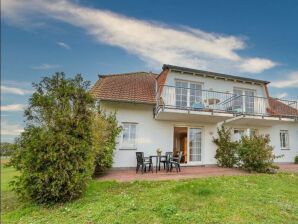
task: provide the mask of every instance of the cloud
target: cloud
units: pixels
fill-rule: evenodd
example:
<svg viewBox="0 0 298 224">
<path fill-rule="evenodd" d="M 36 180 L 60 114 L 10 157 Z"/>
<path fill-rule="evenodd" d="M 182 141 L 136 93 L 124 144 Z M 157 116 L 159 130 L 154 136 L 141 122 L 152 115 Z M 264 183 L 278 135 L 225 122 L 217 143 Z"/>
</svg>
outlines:
<svg viewBox="0 0 298 224">
<path fill-rule="evenodd" d="M 63 42 L 58 42 L 57 44 L 63 48 L 70 50 L 71 48 L 69 45 Z"/>
<path fill-rule="evenodd" d="M 23 127 L 20 126 L 16 124 L 7 123 L 6 121 L 2 121 L 1 124 L 1 139 L 3 135 L 4 136 L 17 136 L 23 131 Z"/>
<path fill-rule="evenodd" d="M 288 78 L 283 78 L 285 79 L 281 80 L 274 81 L 270 83 L 270 87 L 281 88 L 298 88 L 298 71 L 295 71 L 291 73 L 288 76 Z"/>
<path fill-rule="evenodd" d="M 258 73 L 263 71 L 267 69 L 269 69 L 277 65 L 276 64 L 276 63 L 271 61 L 271 60 L 259 58 L 252 58 L 244 60 L 242 64 L 240 64 L 240 68 L 244 71 L 254 73 Z"/>
<path fill-rule="evenodd" d="M 8 111 L 12 112 L 17 111 L 23 111 L 26 106 L 27 105 L 21 104 L 12 104 L 8 105 L 1 105 L 1 111 Z"/>
<path fill-rule="evenodd" d="M 268 59 L 256 58 L 249 58 L 241 57 L 237 51 L 246 49 L 246 44 L 243 38 L 235 36 L 206 32 L 201 30 L 183 26 L 170 26 L 156 22 L 141 20 L 125 16 L 104 10 L 86 7 L 66 0 L 53 2 L 48 0 L 41 1 L 37 0 L 24 1 L 10 0 L 4 0 L 2 4 L 4 19 L 11 21 L 18 21 L 22 18 L 30 18 L 34 17 L 33 21 L 37 21 L 37 17 L 41 15 L 61 21 L 83 29 L 88 34 L 94 37 L 98 42 L 121 48 L 137 56 L 149 65 L 159 65 L 164 63 L 223 72 L 235 72 L 258 73 L 270 68 L 276 67 L 276 63 Z"/>
<path fill-rule="evenodd" d="M 1 93 L 4 94 L 9 94 L 24 95 L 33 93 L 33 91 L 31 90 L 15 87 L 12 87 L 1 85 Z"/>
<path fill-rule="evenodd" d="M 44 64 L 46 63 L 36 66 L 32 66 L 32 69 L 37 70 L 45 70 L 59 68 L 61 67 L 61 65 L 51 64 Z"/>
</svg>

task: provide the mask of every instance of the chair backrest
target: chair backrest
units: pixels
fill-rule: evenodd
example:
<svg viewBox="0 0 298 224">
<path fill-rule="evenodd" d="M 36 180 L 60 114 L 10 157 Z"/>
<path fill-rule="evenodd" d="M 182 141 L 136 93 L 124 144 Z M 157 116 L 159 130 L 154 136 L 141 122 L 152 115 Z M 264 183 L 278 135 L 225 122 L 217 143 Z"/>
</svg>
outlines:
<svg viewBox="0 0 298 224">
<path fill-rule="evenodd" d="M 168 162 L 169 161 L 171 160 L 173 156 L 173 152 L 166 152 L 165 154 Z"/>
<path fill-rule="evenodd" d="M 180 163 L 182 159 L 183 155 L 183 151 L 180 151 L 178 157 L 178 161 L 176 162 Z"/>
<path fill-rule="evenodd" d="M 144 152 L 136 152 L 136 155 L 137 163 L 143 163 L 144 161 Z"/>
</svg>

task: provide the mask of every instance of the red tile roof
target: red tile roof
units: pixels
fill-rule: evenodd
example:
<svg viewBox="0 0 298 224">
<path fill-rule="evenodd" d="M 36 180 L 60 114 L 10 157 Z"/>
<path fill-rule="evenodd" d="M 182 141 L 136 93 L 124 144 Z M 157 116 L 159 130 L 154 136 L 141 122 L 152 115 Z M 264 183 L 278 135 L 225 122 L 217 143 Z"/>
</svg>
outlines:
<svg viewBox="0 0 298 224">
<path fill-rule="evenodd" d="M 129 73 L 112 75 L 108 75 L 102 76 L 94 85 L 91 90 L 91 94 L 97 98 L 103 100 L 127 102 L 143 103 L 150 104 L 155 104 L 156 102 L 155 98 L 156 92 L 156 81 L 157 75 L 155 74 L 144 72 L 136 72 L 134 73 Z"/>
<path fill-rule="evenodd" d="M 267 112 L 272 115 L 283 116 L 298 116 L 298 110 L 282 102 L 277 99 L 276 99 L 269 97 L 269 104 L 270 108 L 267 109 Z"/>
</svg>

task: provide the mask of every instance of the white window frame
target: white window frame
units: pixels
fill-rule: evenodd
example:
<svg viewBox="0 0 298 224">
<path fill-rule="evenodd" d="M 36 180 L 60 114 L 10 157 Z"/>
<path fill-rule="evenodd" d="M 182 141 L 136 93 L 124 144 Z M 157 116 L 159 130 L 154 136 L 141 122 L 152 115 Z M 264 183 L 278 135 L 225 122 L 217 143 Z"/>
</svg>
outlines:
<svg viewBox="0 0 298 224">
<path fill-rule="evenodd" d="M 137 137 L 137 123 L 133 122 L 122 122 L 122 127 L 123 129 L 121 135 L 121 145 L 120 149 L 131 149 L 136 150 L 137 148 L 137 143 L 136 145 Z M 127 126 L 128 130 L 127 136 L 128 134 L 128 140 L 126 140 L 125 141 L 124 136 L 126 129 L 125 131 L 125 126 Z M 132 128 L 133 126 L 135 131 L 134 135 L 134 138 L 132 138 L 133 136 Z"/>
<path fill-rule="evenodd" d="M 283 151 L 284 150 L 290 149 L 289 132 L 288 130 L 280 130 L 280 147 Z M 284 134 L 284 139 L 282 139 L 282 134 Z"/>
<path fill-rule="evenodd" d="M 233 90 L 233 94 L 235 94 L 235 91 L 240 91 L 242 92 L 241 95 L 242 100 L 241 98 L 242 104 L 241 109 L 242 111 L 240 112 L 248 112 L 248 111 L 251 108 L 246 106 L 246 100 L 247 96 L 248 98 L 250 97 L 246 95 L 246 91 L 252 92 L 253 94 L 253 106 L 252 108 L 253 112 L 252 110 L 253 114 L 255 111 L 255 105 L 256 107 L 254 100 L 255 102 L 256 90 L 252 89 L 248 89 L 239 87 L 234 87 Z M 252 111 L 249 111 L 249 113 L 250 112 Z"/>
<path fill-rule="evenodd" d="M 233 139 L 237 141 L 241 139 L 241 137 L 246 135 L 247 134 L 246 129 L 242 128 L 234 128 L 233 131 Z M 236 136 L 239 132 L 239 139 L 237 137 L 237 140 L 236 138 Z M 237 134 L 234 132 L 238 131 L 238 133 Z M 241 131 L 243 134 L 240 134 Z"/>
<path fill-rule="evenodd" d="M 178 87 L 177 86 L 177 82 L 186 83 L 187 85 L 187 89 L 186 87 L 187 92 L 186 97 L 187 95 L 186 102 L 186 107 L 192 107 L 190 100 L 192 96 L 195 98 L 195 103 L 196 101 L 196 97 L 200 98 L 202 102 L 202 97 L 203 83 L 201 82 L 187 80 L 179 79 L 175 79 L 175 88 L 180 88 Z M 200 92 L 199 93 L 199 95 L 192 95 L 191 96 L 191 84 L 200 85 L 200 89 L 192 89 L 193 90 L 194 90 L 196 94 L 196 91 Z M 175 104 L 177 107 L 177 103 L 176 99 L 175 100 Z M 176 93 L 175 94 L 175 98 L 176 98 Z"/>
<path fill-rule="evenodd" d="M 235 135 L 235 131 L 238 131 L 238 133 L 242 132 L 243 134 L 239 137 L 241 138 L 243 136 L 247 136 L 252 137 L 251 131 L 254 131 L 257 136 L 258 134 L 258 129 L 254 128 L 233 128 L 233 135 L 235 139 L 236 133 Z"/>
</svg>

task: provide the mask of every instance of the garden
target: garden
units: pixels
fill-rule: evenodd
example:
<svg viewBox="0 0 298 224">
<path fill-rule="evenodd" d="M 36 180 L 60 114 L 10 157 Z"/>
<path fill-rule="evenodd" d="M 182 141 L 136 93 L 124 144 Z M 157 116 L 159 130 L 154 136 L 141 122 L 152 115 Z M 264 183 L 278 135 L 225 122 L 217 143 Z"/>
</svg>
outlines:
<svg viewBox="0 0 298 224">
<path fill-rule="evenodd" d="M 215 177 L 189 180 L 171 181 L 136 181 L 124 183 L 113 181 L 99 181 L 96 177 L 111 168 L 117 137 L 121 131 L 116 119 L 116 114 L 107 114 L 101 110 L 89 92 L 90 83 L 83 80 L 80 74 L 70 79 L 63 73 L 57 73 L 53 76 L 44 78 L 38 83 L 34 84 L 35 91 L 29 100 L 29 105 L 25 111 L 26 127 L 14 144 L 5 146 L 5 156 L 9 155 L 11 159 L 1 160 L 1 218 L 3 223 L 162 223 L 283 223 L 298 223 L 298 173 L 292 173 L 276 173 L 277 166 L 273 164 L 275 157 L 268 136 L 243 136 L 239 142 L 231 141 L 230 130 L 224 127 L 218 129 L 218 138 L 213 139 L 217 147 L 216 158 L 220 167 L 237 167 L 256 174 L 245 176 Z"/>
</svg>

